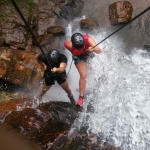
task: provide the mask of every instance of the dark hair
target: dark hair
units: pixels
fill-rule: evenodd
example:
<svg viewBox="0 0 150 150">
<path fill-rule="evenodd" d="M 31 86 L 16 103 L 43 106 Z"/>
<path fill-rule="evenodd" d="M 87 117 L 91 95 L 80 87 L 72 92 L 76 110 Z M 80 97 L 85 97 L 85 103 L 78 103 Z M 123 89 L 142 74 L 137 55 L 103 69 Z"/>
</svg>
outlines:
<svg viewBox="0 0 150 150">
<path fill-rule="evenodd" d="M 85 40 L 84 39 L 83 35 L 80 33 L 75 33 L 71 36 L 71 40 L 73 47 L 79 49 L 84 47 Z"/>
<path fill-rule="evenodd" d="M 57 62 L 60 55 L 60 52 L 58 50 L 54 49 L 53 49 L 49 51 L 48 54 L 48 59 L 52 62 Z"/>
</svg>

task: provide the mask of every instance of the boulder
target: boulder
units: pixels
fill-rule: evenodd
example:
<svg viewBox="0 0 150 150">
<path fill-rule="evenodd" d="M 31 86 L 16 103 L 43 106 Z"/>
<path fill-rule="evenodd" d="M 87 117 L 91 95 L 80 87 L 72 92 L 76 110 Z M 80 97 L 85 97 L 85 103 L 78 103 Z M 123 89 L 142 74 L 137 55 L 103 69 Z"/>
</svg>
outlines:
<svg viewBox="0 0 150 150">
<path fill-rule="evenodd" d="M 98 22 L 96 20 L 89 18 L 85 18 L 87 19 L 82 19 L 80 22 L 80 26 L 82 30 L 90 30 L 97 29 L 99 26 Z"/>
<path fill-rule="evenodd" d="M 19 85 L 28 89 L 32 89 L 38 85 L 39 85 L 39 82 L 42 78 L 43 74 L 41 66 L 38 64 L 35 58 L 35 55 L 24 51 L 8 49 L 4 49 L 0 51 L 0 78 L 6 82 L 13 84 Z"/>
<path fill-rule="evenodd" d="M 70 19 L 75 17 L 79 17 L 81 13 L 81 11 L 83 7 L 83 1 L 82 0 L 78 0 L 74 1 L 75 0 L 70 0 L 70 2 L 69 2 L 63 6 L 61 7 L 60 16 L 66 19 Z"/>
<path fill-rule="evenodd" d="M 59 26 L 52 26 L 48 28 L 47 31 L 48 34 L 52 34 L 56 36 L 64 35 L 65 33 L 65 31 L 63 27 Z"/>
<path fill-rule="evenodd" d="M 41 104 L 39 107 L 35 108 L 25 108 L 19 111 L 12 111 L 5 119 L 4 123 L 1 125 L 0 130 L 1 131 L 5 129 L 7 134 L 11 133 L 13 129 L 14 130 L 16 131 L 18 135 L 20 134 L 24 134 L 28 140 L 34 144 L 38 145 L 39 149 L 41 149 L 46 150 L 48 146 L 52 144 L 58 137 L 68 132 L 72 124 L 76 118 L 78 114 L 76 110 L 71 107 L 70 103 L 64 102 L 48 102 L 50 103 Z M 15 135 L 14 139 L 17 136 Z"/>
<path fill-rule="evenodd" d="M 117 2 L 116 2 L 110 5 L 109 8 L 109 17 L 111 25 L 116 25 L 121 23 L 125 23 L 129 22 L 132 18 L 132 14 L 133 10 L 132 4 L 128 1 L 119 1 Z"/>
</svg>

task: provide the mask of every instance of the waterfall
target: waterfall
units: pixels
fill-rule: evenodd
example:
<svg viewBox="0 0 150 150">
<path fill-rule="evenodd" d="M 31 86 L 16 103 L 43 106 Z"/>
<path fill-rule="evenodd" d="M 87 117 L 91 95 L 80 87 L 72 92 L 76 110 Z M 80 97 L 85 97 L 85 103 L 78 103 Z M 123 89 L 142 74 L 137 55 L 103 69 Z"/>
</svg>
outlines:
<svg viewBox="0 0 150 150">
<path fill-rule="evenodd" d="M 150 86 L 150 55 L 148 51 L 144 50 L 140 47 L 137 48 L 136 40 L 130 41 L 131 39 L 137 37 L 136 32 L 134 27 L 135 26 L 131 25 L 124 29 L 126 30 L 119 33 L 108 39 L 99 45 L 102 50 L 101 54 L 96 54 L 94 58 L 90 59 L 88 63 L 88 71 L 87 86 L 86 90 L 88 91 L 83 108 L 83 110 L 73 124 L 69 134 L 70 135 L 75 128 L 79 129 L 83 126 L 88 124 L 88 128 L 87 132 L 99 133 L 102 132 L 104 136 L 103 140 L 108 142 L 111 144 L 119 146 L 124 150 L 148 150 L 150 146 L 150 116 L 149 118 L 150 110 L 150 94 L 149 90 Z M 108 32 L 104 30 L 100 32 L 95 33 L 97 34 L 89 34 L 94 38 L 97 43 L 106 36 Z M 76 26 L 77 31 L 83 33 L 76 24 L 70 23 L 68 26 L 69 32 L 67 32 L 68 38 L 72 33 L 72 29 Z M 91 112 L 87 110 L 87 106 L 90 102 L 94 110 Z M 133 35 L 130 34 L 130 38 L 123 39 L 123 37 L 127 37 L 129 30 Z M 129 47 L 130 49 L 130 54 L 127 53 Z M 69 76 L 73 76 L 72 72 Z M 74 82 L 78 82 L 77 80 Z"/>
</svg>

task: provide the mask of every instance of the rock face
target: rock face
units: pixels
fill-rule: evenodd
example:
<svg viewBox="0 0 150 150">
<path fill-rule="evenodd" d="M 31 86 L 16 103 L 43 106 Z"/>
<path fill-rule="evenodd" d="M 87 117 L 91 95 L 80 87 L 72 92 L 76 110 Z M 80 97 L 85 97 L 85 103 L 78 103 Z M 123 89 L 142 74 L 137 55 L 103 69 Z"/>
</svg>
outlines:
<svg viewBox="0 0 150 150">
<path fill-rule="evenodd" d="M 3 112 L 8 113 L 0 127 L 0 138 L 2 142 L 7 139 L 7 143 L 14 141 L 16 147 L 20 144 L 24 146 L 24 150 L 64 150 L 75 150 L 79 149 L 92 150 L 104 150 L 108 149 L 113 150 L 121 150 L 121 149 L 110 144 L 106 141 L 102 141 L 103 134 L 101 133 L 96 134 L 88 132 L 87 135 L 87 126 L 79 128 L 74 126 L 72 128 L 72 125 L 77 118 L 79 114 L 78 113 L 83 110 L 76 107 L 71 107 L 71 104 L 66 102 L 52 102 L 44 103 L 35 108 L 30 107 L 33 100 L 32 98 L 27 98 L 22 99 L 15 99 L 8 102 L 2 101 L 0 107 L 0 115 Z M 22 106 L 23 102 L 27 104 L 21 109 L 16 112 L 15 106 Z M 12 150 L 10 146 L 4 142 L 3 147 L 8 150 Z M 0 144 L 0 149 L 2 149 L 2 144 Z M 7 105 L 11 106 L 8 109 Z M 18 148 L 14 149 L 19 150 Z"/>
<path fill-rule="evenodd" d="M 27 139 L 42 150 L 45 150 L 60 136 L 67 133 L 78 114 L 76 110 L 71 107 L 70 103 L 64 102 L 48 102 L 50 103 L 43 104 L 36 108 L 25 108 L 19 111 L 13 111 L 6 117 L 4 122 L 1 126 L 0 128 L 0 132 L 4 130 L 8 136 L 13 130 L 15 130 L 17 134 L 21 134 L 25 135 Z M 16 137 L 16 134 L 13 136 Z"/>
<path fill-rule="evenodd" d="M 73 17 L 78 17 L 80 14 L 82 8 L 84 4 L 82 0 L 69 0 L 71 1 L 66 4 L 67 5 L 62 6 L 60 13 L 60 16 L 64 17 L 62 18 L 71 19 L 72 17 L 75 18 Z"/>
<path fill-rule="evenodd" d="M 109 8 L 109 17 L 111 25 L 114 25 L 122 23 L 126 23 L 130 21 L 132 17 L 133 8 L 131 3 L 128 1 L 120 1 L 116 2 L 110 5 Z"/>
<path fill-rule="evenodd" d="M 63 28 L 60 26 L 52 26 L 47 29 L 47 33 L 50 34 L 57 35 L 58 36 L 65 35 L 65 31 L 64 28 Z"/>
<path fill-rule="evenodd" d="M 80 22 L 80 26 L 82 30 L 90 30 L 91 31 L 95 29 L 98 29 L 99 25 L 97 21 L 93 19 L 89 18 L 85 18 L 87 19 L 82 19 Z"/>
<path fill-rule="evenodd" d="M 24 1 L 20 3 L 18 2 L 17 4 L 21 11 L 29 26 L 33 32 L 36 36 L 36 37 L 47 34 L 47 29 L 53 26 L 61 26 L 57 22 L 58 19 L 63 20 L 65 17 L 65 19 L 79 16 L 80 12 L 79 10 L 81 10 L 83 6 L 83 4 L 82 0 L 75 0 L 77 1 L 71 0 L 31 0 L 30 2 Z M 1 12 L 0 17 L 0 46 L 4 44 L 14 46 L 21 49 L 25 49 L 27 47 L 30 33 L 29 33 L 27 28 L 20 16 L 13 6 L 11 2 L 0 2 L 0 8 Z"/>
<path fill-rule="evenodd" d="M 37 86 L 38 86 L 39 82 L 41 79 L 43 75 L 43 74 L 42 70 L 40 66 L 37 62 L 35 58 L 35 55 L 31 54 L 31 53 L 18 50 L 14 50 L 8 49 L 6 51 L 5 47 L 3 51 L 2 49 L 0 52 L 0 78 L 7 82 L 18 85 L 20 85 L 29 89 L 33 88 Z"/>
<path fill-rule="evenodd" d="M 15 84 L 27 87 L 29 89 L 37 86 L 42 76 L 42 72 L 35 59 L 35 54 L 41 53 L 39 48 L 37 47 L 37 43 L 32 38 L 31 34 L 18 13 L 15 9 L 11 2 L 12 1 L 2 1 L 0 4 L 0 12 L 1 10 L 0 17 L 0 79 L 11 84 Z M 63 25 L 57 20 L 66 20 L 69 16 L 69 18 L 73 17 L 77 17 L 80 13 L 79 13 L 83 6 L 82 0 L 76 0 L 78 1 L 70 0 L 31 0 L 30 2 L 28 1 L 16 2 L 33 33 L 37 39 L 44 52 L 46 52 L 51 49 L 55 48 L 58 49 L 63 47 L 59 45 L 61 40 L 60 37 L 65 35 L 65 24 L 63 28 Z M 70 11 L 72 12 L 70 15 Z"/>
</svg>

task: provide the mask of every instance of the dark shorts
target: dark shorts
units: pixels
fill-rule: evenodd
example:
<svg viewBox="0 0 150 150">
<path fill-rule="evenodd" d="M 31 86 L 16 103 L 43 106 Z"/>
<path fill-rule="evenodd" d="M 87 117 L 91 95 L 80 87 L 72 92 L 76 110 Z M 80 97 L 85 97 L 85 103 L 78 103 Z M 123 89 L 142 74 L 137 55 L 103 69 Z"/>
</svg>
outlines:
<svg viewBox="0 0 150 150">
<path fill-rule="evenodd" d="M 78 56 L 72 56 L 72 57 L 74 61 L 74 63 L 75 65 L 80 62 L 86 62 L 90 59 L 88 58 L 93 58 L 94 57 L 94 53 L 93 52 L 89 52 L 84 55 L 76 57 Z"/>
<path fill-rule="evenodd" d="M 55 82 L 56 80 L 58 84 L 61 84 L 65 82 L 66 80 L 66 72 L 60 73 L 56 75 L 53 75 L 45 71 L 44 76 L 44 78 L 46 86 L 50 86 L 55 84 Z"/>
</svg>

